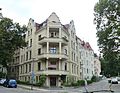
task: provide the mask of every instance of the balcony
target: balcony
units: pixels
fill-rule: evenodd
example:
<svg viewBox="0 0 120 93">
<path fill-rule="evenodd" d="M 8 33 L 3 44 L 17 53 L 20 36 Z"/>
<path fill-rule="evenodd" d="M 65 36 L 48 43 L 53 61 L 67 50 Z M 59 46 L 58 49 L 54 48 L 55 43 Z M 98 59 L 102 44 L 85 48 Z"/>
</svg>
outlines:
<svg viewBox="0 0 120 93">
<path fill-rule="evenodd" d="M 42 70 L 44 71 L 40 70 L 42 71 L 36 72 L 36 74 L 40 74 L 51 75 L 66 75 L 70 73 L 68 71 L 60 70 Z"/>
<path fill-rule="evenodd" d="M 48 38 L 46 37 L 42 37 L 39 41 L 38 43 L 41 45 L 46 44 L 46 42 L 57 43 L 61 42 L 63 45 L 68 45 L 68 41 L 67 38 L 63 37 L 62 38 L 56 37 L 52 37 Z"/>
<path fill-rule="evenodd" d="M 38 54 L 38 59 L 51 58 L 57 58 L 64 59 L 64 60 L 68 59 L 68 55 L 66 55 L 62 53 L 61 54 L 59 53 L 54 53 L 56 54 L 52 53 L 43 53 L 39 55 Z"/>
</svg>

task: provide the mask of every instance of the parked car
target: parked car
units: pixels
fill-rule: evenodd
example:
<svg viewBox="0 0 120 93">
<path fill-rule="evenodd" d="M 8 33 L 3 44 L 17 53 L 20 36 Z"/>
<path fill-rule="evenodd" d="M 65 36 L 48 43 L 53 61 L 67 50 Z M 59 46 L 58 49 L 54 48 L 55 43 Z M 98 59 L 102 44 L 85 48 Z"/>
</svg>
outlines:
<svg viewBox="0 0 120 93">
<path fill-rule="evenodd" d="M 120 81 L 120 77 L 117 77 L 117 80 Z"/>
<path fill-rule="evenodd" d="M 7 79 L 1 79 L 0 81 L 0 85 L 3 85 L 6 80 Z"/>
<path fill-rule="evenodd" d="M 4 82 L 4 86 L 10 88 L 8 87 L 17 88 L 17 84 L 16 80 L 12 79 L 9 79 Z"/>
<path fill-rule="evenodd" d="M 118 79 L 115 77 L 114 77 L 111 79 L 111 83 L 114 84 L 118 84 Z"/>
</svg>

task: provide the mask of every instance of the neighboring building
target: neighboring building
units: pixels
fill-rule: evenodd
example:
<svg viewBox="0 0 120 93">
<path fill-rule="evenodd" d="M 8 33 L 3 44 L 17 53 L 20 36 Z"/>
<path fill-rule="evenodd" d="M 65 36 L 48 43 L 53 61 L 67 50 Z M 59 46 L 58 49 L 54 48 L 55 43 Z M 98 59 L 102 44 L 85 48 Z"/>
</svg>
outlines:
<svg viewBox="0 0 120 93">
<path fill-rule="evenodd" d="M 99 75 L 100 77 L 101 69 L 101 63 L 98 56 L 95 54 L 94 55 L 94 75 L 98 77 Z"/>
<path fill-rule="evenodd" d="M 19 70 L 20 56 L 20 49 L 17 49 L 15 52 L 13 61 L 11 63 L 10 61 L 9 67 L 11 67 L 7 69 L 9 69 L 8 74 L 9 77 L 12 78 L 16 79 L 17 81 L 19 78 Z"/>
<path fill-rule="evenodd" d="M 34 83 L 40 82 L 39 81 L 40 75 L 45 74 L 47 78 L 45 84 L 45 86 L 61 86 L 61 84 L 65 81 L 71 82 L 87 78 L 87 79 L 91 79 L 91 78 L 94 73 L 94 54 L 92 48 L 91 48 L 89 43 L 86 43 L 79 39 L 76 35 L 75 26 L 74 27 L 74 22 L 72 21 L 68 24 L 65 25 L 61 24 L 61 23 L 58 16 L 53 12 L 45 21 L 40 24 L 35 22 L 34 21 L 34 20 L 30 18 L 29 20 L 28 27 L 28 32 L 27 30 L 25 39 L 27 43 L 27 47 L 20 49 L 19 53 L 20 54 L 15 56 L 17 62 L 14 61 L 19 67 L 19 80 L 24 81 L 31 81 L 31 80 L 34 75 L 35 80 Z M 15 64 L 14 67 L 16 66 Z"/>
<path fill-rule="evenodd" d="M 7 73 L 7 69 L 1 65 L 0 66 L 0 72 L 8 74 Z"/>
<path fill-rule="evenodd" d="M 81 57 L 82 71 L 83 75 L 82 76 L 83 79 L 89 79 L 90 80 L 94 74 L 94 53 L 89 43 L 87 41 L 86 44 L 83 40 L 81 44 L 82 45 L 80 50 L 82 51 L 80 51 Z"/>
</svg>

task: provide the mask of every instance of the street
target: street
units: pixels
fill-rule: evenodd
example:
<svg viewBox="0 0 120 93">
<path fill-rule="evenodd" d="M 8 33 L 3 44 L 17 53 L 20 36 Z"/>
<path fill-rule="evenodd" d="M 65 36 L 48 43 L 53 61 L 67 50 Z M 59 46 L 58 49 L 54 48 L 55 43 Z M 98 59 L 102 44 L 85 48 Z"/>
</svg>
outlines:
<svg viewBox="0 0 120 93">
<path fill-rule="evenodd" d="M 81 93 L 86 91 L 84 87 L 72 88 L 74 87 L 69 88 L 71 87 L 65 88 L 49 88 L 45 89 L 33 90 L 26 89 L 18 87 L 19 88 L 6 88 L 2 86 L 0 86 L 0 93 Z M 105 90 L 109 90 L 109 85 L 110 85 L 107 80 L 102 80 L 102 81 L 94 83 L 90 85 L 86 86 L 87 91 L 94 91 Z M 116 92 L 113 93 L 120 93 L 120 83 L 118 84 L 113 84 L 111 87 L 112 90 Z M 109 92 L 98 92 L 101 93 L 111 93 Z M 96 91 L 95 93 L 97 93 Z"/>
</svg>

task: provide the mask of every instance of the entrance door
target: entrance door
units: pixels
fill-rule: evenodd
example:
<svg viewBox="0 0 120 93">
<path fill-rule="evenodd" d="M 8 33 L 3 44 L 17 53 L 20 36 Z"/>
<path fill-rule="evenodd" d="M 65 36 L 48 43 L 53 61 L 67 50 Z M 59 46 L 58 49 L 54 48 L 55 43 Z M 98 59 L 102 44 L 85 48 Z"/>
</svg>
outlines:
<svg viewBox="0 0 120 93">
<path fill-rule="evenodd" d="M 56 86 L 56 77 L 50 77 L 50 86 Z"/>
</svg>

